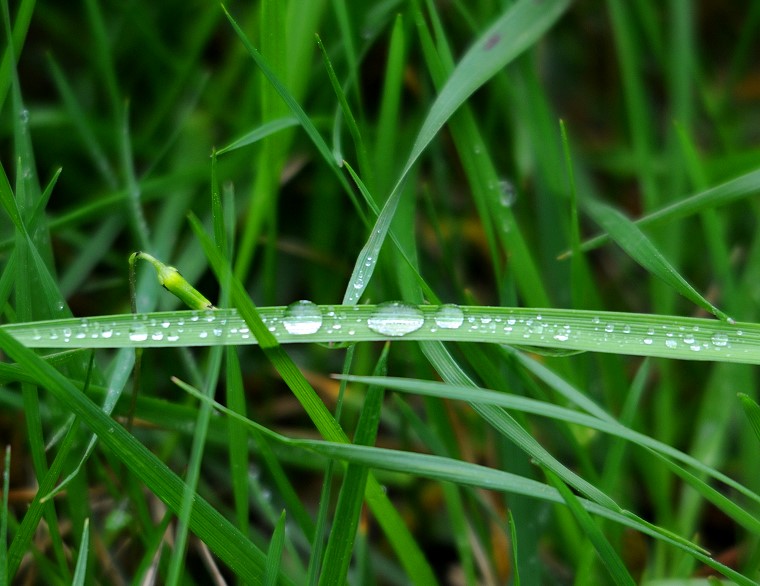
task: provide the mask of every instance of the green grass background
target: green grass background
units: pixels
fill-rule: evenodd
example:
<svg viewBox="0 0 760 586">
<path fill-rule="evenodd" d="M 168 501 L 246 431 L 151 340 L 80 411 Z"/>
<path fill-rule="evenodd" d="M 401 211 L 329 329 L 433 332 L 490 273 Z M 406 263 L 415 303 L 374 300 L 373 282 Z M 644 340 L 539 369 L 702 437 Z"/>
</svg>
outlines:
<svg viewBox="0 0 760 586">
<path fill-rule="evenodd" d="M 19 2 L 4 4 L 0 70 L 0 302 L 0 423 L 1 469 L 0 584 L 354 584 L 705 584 L 708 578 L 751 585 L 760 578 L 760 415 L 756 389 L 760 347 L 760 240 L 758 233 L 760 94 L 760 3 L 626 1 L 263 0 L 259 2 Z M 159 286 L 150 265 L 137 270 L 137 316 L 131 316 L 127 258 L 141 249 L 173 265 L 221 310 L 191 313 Z M 420 306 L 425 325 L 404 339 L 367 327 L 379 304 L 393 299 Z M 326 322 L 315 335 L 287 335 L 283 307 L 300 298 L 319 304 Z M 436 328 L 434 317 L 442 303 L 465 308 L 460 328 Z M 410 309 L 380 309 L 397 320 Z M 233 327 L 246 338 L 224 338 Z"/>
</svg>

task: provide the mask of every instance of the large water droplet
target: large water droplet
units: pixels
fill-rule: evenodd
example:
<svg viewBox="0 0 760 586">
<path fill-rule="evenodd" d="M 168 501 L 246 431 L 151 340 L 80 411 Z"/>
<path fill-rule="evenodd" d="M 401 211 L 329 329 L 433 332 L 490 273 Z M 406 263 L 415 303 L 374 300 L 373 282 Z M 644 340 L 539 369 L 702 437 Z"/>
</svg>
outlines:
<svg viewBox="0 0 760 586">
<path fill-rule="evenodd" d="M 459 306 L 452 304 L 444 304 L 435 312 L 434 317 L 435 324 L 439 327 L 445 329 L 457 329 L 463 324 L 464 318 L 464 314 L 462 310 Z"/>
<path fill-rule="evenodd" d="M 729 340 L 727 335 L 722 333 L 717 333 L 712 336 L 711 340 L 714 345 L 718 347 L 724 347 L 728 345 Z"/>
<path fill-rule="evenodd" d="M 140 342 L 144 341 L 148 339 L 148 332 L 146 327 L 142 324 L 136 324 L 129 328 L 129 340 L 136 342 Z"/>
<path fill-rule="evenodd" d="M 286 309 L 282 323 L 288 333 L 295 335 L 301 335 L 314 334 L 321 328 L 323 321 L 322 313 L 319 307 L 311 301 L 305 300 L 301 300 L 290 304 Z"/>
<path fill-rule="evenodd" d="M 370 329 L 383 335 L 390 336 L 403 336 L 421 328 L 424 322 L 424 317 L 421 311 L 415 306 L 402 302 L 396 301 L 381 303 L 368 319 L 367 324 Z"/>
</svg>

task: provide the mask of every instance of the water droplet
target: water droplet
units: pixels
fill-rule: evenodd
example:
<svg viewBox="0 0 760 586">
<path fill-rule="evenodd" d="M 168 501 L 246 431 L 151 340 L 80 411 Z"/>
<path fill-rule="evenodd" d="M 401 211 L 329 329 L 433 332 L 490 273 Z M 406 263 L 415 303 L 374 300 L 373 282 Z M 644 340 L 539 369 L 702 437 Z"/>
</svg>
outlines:
<svg viewBox="0 0 760 586">
<path fill-rule="evenodd" d="M 164 335 L 162 331 L 156 331 L 151 334 L 151 339 L 155 341 L 159 341 L 163 339 Z"/>
<path fill-rule="evenodd" d="M 65 307 L 65 304 L 63 300 L 59 300 L 56 304 L 56 309 L 59 311 L 63 311 Z"/>
<path fill-rule="evenodd" d="M 367 321 L 368 327 L 372 330 L 383 335 L 392 336 L 403 336 L 421 328 L 424 322 L 424 318 L 422 312 L 415 306 L 403 302 L 395 301 L 383 303 L 379 305 Z"/>
<path fill-rule="evenodd" d="M 564 332 L 558 334 L 554 336 L 554 339 L 561 342 L 567 341 L 570 337 L 565 333 Z"/>
<path fill-rule="evenodd" d="M 138 342 L 146 341 L 148 338 L 148 332 L 146 327 L 142 324 L 136 324 L 130 327 L 128 336 L 131 341 Z"/>
<path fill-rule="evenodd" d="M 717 333 L 712 336 L 711 340 L 713 344 L 717 347 L 724 347 L 728 345 L 728 335 L 720 333 Z"/>
<path fill-rule="evenodd" d="M 505 207 L 511 207 L 515 202 L 517 198 L 517 193 L 513 184 L 509 180 L 503 179 L 498 182 L 499 198 L 501 205 Z"/>
<path fill-rule="evenodd" d="M 434 317 L 435 324 L 439 327 L 445 329 L 456 329 L 460 327 L 464 320 L 464 314 L 462 310 L 459 306 L 452 304 L 444 304 L 435 312 Z"/>
<path fill-rule="evenodd" d="M 650 345 L 653 343 L 653 339 L 651 338 L 645 338 L 644 337 L 643 342 L 646 345 Z"/>
<path fill-rule="evenodd" d="M 318 306 L 312 302 L 307 300 L 301 300 L 290 304 L 286 309 L 283 321 L 283 325 L 288 333 L 295 335 L 304 335 L 316 333 L 322 327 L 323 319 L 322 312 Z"/>
<path fill-rule="evenodd" d="M 672 339 L 666 339 L 665 343 L 666 347 L 671 348 L 669 349 L 674 349 L 676 348 L 678 344 L 676 340 Z"/>
</svg>

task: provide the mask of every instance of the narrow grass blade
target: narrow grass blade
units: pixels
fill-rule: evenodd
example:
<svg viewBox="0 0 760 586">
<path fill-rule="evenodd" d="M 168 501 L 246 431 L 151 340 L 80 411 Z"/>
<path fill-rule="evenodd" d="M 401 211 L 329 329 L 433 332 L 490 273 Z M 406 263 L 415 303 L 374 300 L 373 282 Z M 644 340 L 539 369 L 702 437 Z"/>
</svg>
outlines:
<svg viewBox="0 0 760 586">
<path fill-rule="evenodd" d="M 334 520 L 322 566 L 322 572 L 319 583 L 326 586 L 345 582 L 351 557 L 367 482 L 369 470 L 365 466 L 348 464 L 334 515 Z M 380 385 L 371 385 L 367 391 L 353 442 L 359 445 L 373 445 L 376 439 L 384 391 Z M 382 376 L 386 370 L 389 347 L 387 343 L 375 369 L 375 375 Z"/>
<path fill-rule="evenodd" d="M 299 125 L 299 120 L 294 117 L 283 117 L 268 122 L 254 129 L 227 145 L 216 151 L 217 156 L 255 143 L 284 129 Z"/>
<path fill-rule="evenodd" d="M 664 224 L 693 215 L 705 210 L 711 209 L 732 203 L 755 194 L 760 190 L 760 169 L 756 169 L 719 185 L 686 197 L 680 198 L 673 203 L 642 217 L 635 222 L 639 228 Z M 609 241 L 609 234 L 602 234 L 584 242 L 580 249 L 586 251 L 591 250 Z"/>
<path fill-rule="evenodd" d="M 759 442 L 760 440 L 760 406 L 749 396 L 743 393 L 739 393 L 738 396 L 745 414 L 754 433 Z"/>
<path fill-rule="evenodd" d="M 80 549 L 77 558 L 72 582 L 72 586 L 82 586 L 86 583 L 87 573 L 87 561 L 89 553 L 89 519 L 85 519 L 84 525 L 80 541 Z"/>
<path fill-rule="evenodd" d="M 622 561 L 590 515 L 581 505 L 578 499 L 562 480 L 549 470 L 545 470 L 548 480 L 558 491 L 575 518 L 587 536 L 593 544 L 602 562 L 608 570 L 615 584 L 623 586 L 634 586 L 635 582 Z"/>
<path fill-rule="evenodd" d="M 538 41 L 545 32 L 555 23 L 571 3 L 567 0 L 551 0 L 539 3 L 529 0 L 520 0 L 509 7 L 500 18 L 485 31 L 461 59 L 434 102 L 419 132 L 401 177 L 405 176 L 424 150 L 451 116 L 467 98 L 517 56 Z"/>
<path fill-rule="evenodd" d="M 7 586 L 9 578 L 8 569 L 8 548 L 7 537 L 9 513 L 8 502 L 9 495 L 10 477 L 11 446 L 6 446 L 3 464 L 2 487 L 2 503 L 0 503 L 0 585 Z"/>
<path fill-rule="evenodd" d="M 731 318 L 708 301 L 684 279 L 640 229 L 620 212 L 609 206 L 598 202 L 586 201 L 586 208 L 594 219 L 636 262 L 671 286 L 675 291 L 720 319 L 729 323 L 734 323 Z"/>
<path fill-rule="evenodd" d="M 276 586 L 278 582 L 280 563 L 285 534 L 286 513 L 284 509 L 279 518 L 272 536 L 267 554 L 267 558 L 263 582 L 264 586 Z"/>
</svg>

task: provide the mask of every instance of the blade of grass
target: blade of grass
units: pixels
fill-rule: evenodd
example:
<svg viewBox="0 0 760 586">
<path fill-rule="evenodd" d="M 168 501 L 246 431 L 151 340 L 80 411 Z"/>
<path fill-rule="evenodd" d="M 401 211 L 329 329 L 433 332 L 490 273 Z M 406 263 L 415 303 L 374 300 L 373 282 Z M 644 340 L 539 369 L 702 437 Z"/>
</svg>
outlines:
<svg viewBox="0 0 760 586">
<path fill-rule="evenodd" d="M 364 498 L 369 471 L 365 466 L 349 464 L 346 469 L 334 516 L 334 521 L 321 566 L 322 570 L 319 583 L 326 586 L 345 582 L 354 546 L 354 542 Z M 383 386 L 373 385 L 368 388 L 354 437 L 354 445 L 373 445 L 376 439 L 384 393 Z M 386 373 L 389 345 L 386 344 L 375 368 L 375 375 L 380 377 Z"/>
<path fill-rule="evenodd" d="M 87 575 L 87 562 L 89 551 L 89 519 L 85 519 L 84 525 L 80 541 L 80 549 L 78 554 L 71 586 L 82 586 L 86 583 Z"/>
<path fill-rule="evenodd" d="M 544 471 L 549 481 L 558 491 L 575 518 L 596 549 L 600 559 L 607 569 L 615 584 L 622 585 L 634 585 L 635 582 L 615 550 L 595 523 L 591 516 L 581 505 L 578 499 L 561 479 L 546 468 Z"/>
<path fill-rule="evenodd" d="M 751 428 L 755 435 L 759 442 L 760 440 L 760 406 L 746 394 L 739 392 L 738 397 L 740 401 Z"/>
<path fill-rule="evenodd" d="M 569 4 L 568 0 L 553 0 L 538 5 L 531 1 L 520 1 L 513 5 L 483 34 L 467 52 L 454 70 L 431 107 L 412 147 L 411 152 L 374 226 L 370 238 L 358 256 L 344 296 L 344 304 L 356 304 L 369 283 L 376 266 L 379 249 L 385 239 L 411 168 L 445 123 L 470 95 L 514 58 L 537 41 L 559 17 Z"/>
<path fill-rule="evenodd" d="M 8 571 L 8 542 L 7 544 L 9 511 L 8 505 L 10 481 L 11 446 L 6 444 L 3 464 L 2 485 L 2 502 L 0 506 L 0 537 L 0 585 L 8 586 L 10 577 Z"/>
<path fill-rule="evenodd" d="M 267 554 L 267 559 L 264 578 L 263 582 L 264 586 L 277 586 L 279 570 L 285 533 L 286 512 L 283 510 L 279 518 L 272 536 Z"/>
<path fill-rule="evenodd" d="M 610 236 L 617 243 L 625 250 L 627 254 L 643 267 L 669 285 L 681 295 L 727 323 L 733 323 L 733 319 L 708 301 L 682 277 L 678 271 L 671 265 L 655 245 L 640 231 L 637 226 L 620 212 L 611 207 L 601 203 L 589 200 L 584 203 L 587 210 L 593 218 Z"/>
</svg>

